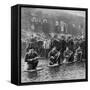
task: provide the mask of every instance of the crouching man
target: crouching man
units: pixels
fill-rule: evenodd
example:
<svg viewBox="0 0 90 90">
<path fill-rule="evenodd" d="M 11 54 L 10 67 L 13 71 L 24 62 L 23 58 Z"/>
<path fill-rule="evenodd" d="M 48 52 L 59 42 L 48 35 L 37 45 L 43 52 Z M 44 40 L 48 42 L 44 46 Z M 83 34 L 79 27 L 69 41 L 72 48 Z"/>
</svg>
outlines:
<svg viewBox="0 0 90 90">
<path fill-rule="evenodd" d="M 70 50 L 69 50 L 68 46 L 64 52 L 64 56 L 65 58 L 63 62 L 64 63 L 72 62 L 73 60 L 72 56 L 73 58 L 73 52 Z"/>
<path fill-rule="evenodd" d="M 80 47 L 80 46 L 76 49 L 75 56 L 74 57 L 75 61 L 82 61 L 82 51 Z"/>
<path fill-rule="evenodd" d="M 50 51 L 48 55 L 50 62 L 49 64 L 52 65 L 56 64 L 58 61 L 58 59 L 60 55 L 59 51 L 57 51 L 56 47 L 53 47 L 51 51 Z"/>
<path fill-rule="evenodd" d="M 25 62 L 27 62 L 28 66 L 28 70 L 35 69 L 36 69 L 36 68 L 38 64 L 38 58 L 39 58 L 37 53 L 34 49 L 30 49 L 28 53 L 26 54 L 25 58 Z"/>
</svg>

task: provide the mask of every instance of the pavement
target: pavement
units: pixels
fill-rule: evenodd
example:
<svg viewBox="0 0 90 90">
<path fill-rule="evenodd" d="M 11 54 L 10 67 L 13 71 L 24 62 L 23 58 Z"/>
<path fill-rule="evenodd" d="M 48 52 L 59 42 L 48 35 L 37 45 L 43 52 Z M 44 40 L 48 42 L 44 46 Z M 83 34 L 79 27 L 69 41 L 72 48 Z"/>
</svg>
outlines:
<svg viewBox="0 0 90 90">
<path fill-rule="evenodd" d="M 48 67 L 48 60 L 44 59 L 40 60 L 39 61 L 38 67 L 42 67 L 44 69 L 34 72 L 25 72 L 23 71 L 27 69 L 27 63 L 24 62 L 24 59 L 22 59 L 21 66 L 22 69 L 21 74 L 21 82 L 36 82 L 47 81 L 51 81 L 64 80 L 68 80 L 81 79 L 85 79 L 86 75 L 85 77 L 86 73 L 85 75 L 86 70 L 85 72 L 86 68 L 85 70 L 85 61 L 81 62 L 67 63 L 69 64 L 66 63 L 59 66 L 53 67 Z"/>
</svg>

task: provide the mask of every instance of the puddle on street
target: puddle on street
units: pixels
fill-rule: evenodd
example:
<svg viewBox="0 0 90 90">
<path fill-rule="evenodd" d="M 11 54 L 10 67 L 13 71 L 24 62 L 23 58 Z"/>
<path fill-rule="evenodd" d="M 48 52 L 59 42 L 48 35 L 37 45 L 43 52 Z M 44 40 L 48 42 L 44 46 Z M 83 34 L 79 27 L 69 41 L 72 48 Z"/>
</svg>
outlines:
<svg viewBox="0 0 90 90">
<path fill-rule="evenodd" d="M 79 79 L 85 79 L 85 62 L 80 62 L 69 64 L 64 64 L 60 66 L 52 67 L 47 67 L 48 61 L 46 60 L 41 60 L 39 63 L 39 67 L 40 65 L 43 69 L 39 71 L 29 72 L 24 72 L 22 71 L 21 73 L 22 77 L 21 75 L 21 81 L 24 82 L 36 82 L 45 81 L 49 81 L 64 80 Z M 22 65 L 22 69 L 24 68 L 24 65 Z"/>
</svg>

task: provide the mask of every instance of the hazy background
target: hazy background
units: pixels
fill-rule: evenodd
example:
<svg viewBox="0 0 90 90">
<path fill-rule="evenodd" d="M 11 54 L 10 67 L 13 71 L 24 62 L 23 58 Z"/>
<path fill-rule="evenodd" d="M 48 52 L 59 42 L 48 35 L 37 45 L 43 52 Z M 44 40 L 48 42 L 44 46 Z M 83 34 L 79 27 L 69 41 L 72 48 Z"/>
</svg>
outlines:
<svg viewBox="0 0 90 90">
<path fill-rule="evenodd" d="M 49 33 L 61 33 L 60 29 L 58 32 L 55 27 L 55 22 L 58 21 L 59 23 L 63 21 L 67 26 L 67 33 L 70 34 L 75 35 L 73 36 L 82 35 L 83 32 L 85 35 L 85 11 L 80 11 L 70 10 L 66 10 L 58 9 L 60 10 L 54 9 L 49 9 L 33 8 L 22 8 L 21 13 L 21 23 L 22 35 L 22 39 L 26 39 L 29 35 L 30 37 L 31 32 L 39 33 L 43 33 L 46 37 L 49 37 Z M 36 22 L 32 23 L 32 18 L 35 17 L 37 19 Z M 45 19 L 46 19 L 47 19 L 47 23 L 46 25 L 41 21 Z M 32 25 L 36 26 L 34 27 L 36 28 L 32 29 Z"/>
</svg>

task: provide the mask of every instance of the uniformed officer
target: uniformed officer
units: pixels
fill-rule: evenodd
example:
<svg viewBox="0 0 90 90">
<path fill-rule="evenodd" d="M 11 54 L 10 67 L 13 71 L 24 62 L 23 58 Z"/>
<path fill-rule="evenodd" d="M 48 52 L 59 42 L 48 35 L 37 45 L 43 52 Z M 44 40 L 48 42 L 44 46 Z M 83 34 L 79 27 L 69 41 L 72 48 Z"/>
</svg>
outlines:
<svg viewBox="0 0 90 90">
<path fill-rule="evenodd" d="M 33 49 L 30 49 L 28 53 L 27 51 L 25 58 L 25 62 L 27 62 L 28 66 L 28 70 L 35 69 L 36 69 L 36 68 L 38 64 L 38 56 L 37 52 Z"/>
</svg>

